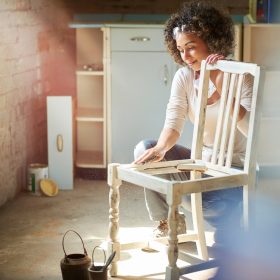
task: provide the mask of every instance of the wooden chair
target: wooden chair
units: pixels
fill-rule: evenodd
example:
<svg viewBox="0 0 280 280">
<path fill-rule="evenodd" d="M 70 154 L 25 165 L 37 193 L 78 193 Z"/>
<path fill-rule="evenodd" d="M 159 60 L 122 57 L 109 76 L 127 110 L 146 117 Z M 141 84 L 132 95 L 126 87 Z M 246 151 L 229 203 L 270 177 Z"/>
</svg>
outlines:
<svg viewBox="0 0 280 280">
<path fill-rule="evenodd" d="M 204 60 L 201 67 L 200 82 L 198 93 L 198 105 L 195 118 L 191 155 L 191 159 L 186 160 L 168 161 L 138 165 L 128 164 L 108 164 L 108 183 L 110 187 L 109 202 L 110 202 L 109 247 L 110 251 L 116 250 L 117 253 L 110 270 L 111 276 L 117 276 L 117 265 L 120 255 L 120 251 L 144 246 L 143 242 L 128 244 L 120 244 L 118 240 L 119 220 L 119 204 L 120 200 L 119 189 L 123 181 L 127 182 L 165 194 L 169 205 L 168 222 L 170 229 L 168 235 L 167 252 L 169 264 L 166 268 L 166 280 L 177 280 L 181 275 L 215 266 L 215 260 L 209 260 L 203 223 L 202 202 L 202 192 L 222 189 L 243 186 L 243 209 L 244 223 L 248 226 L 250 209 L 249 196 L 254 191 L 256 166 L 256 131 L 258 120 L 256 114 L 259 104 L 257 97 L 260 73 L 260 68 L 256 64 L 228 61 L 219 61 L 214 65 L 207 65 Z M 211 161 L 205 162 L 201 160 L 202 156 L 204 125 L 207 102 L 210 72 L 217 69 L 224 72 L 220 106 Z M 252 100 L 248 131 L 244 168 L 241 170 L 231 167 L 235 137 L 242 85 L 246 73 L 250 74 L 254 77 Z M 191 194 L 192 210 L 194 233 L 177 236 L 178 209 L 183 194 Z M 178 257 L 178 243 L 187 241 L 196 241 L 198 256 L 201 261 L 195 264 L 180 268 L 176 265 Z M 154 175 L 186 171 L 190 170 L 191 176 L 189 181 L 177 181 L 167 180 Z M 202 172 L 206 173 L 209 177 L 201 177 Z"/>
</svg>

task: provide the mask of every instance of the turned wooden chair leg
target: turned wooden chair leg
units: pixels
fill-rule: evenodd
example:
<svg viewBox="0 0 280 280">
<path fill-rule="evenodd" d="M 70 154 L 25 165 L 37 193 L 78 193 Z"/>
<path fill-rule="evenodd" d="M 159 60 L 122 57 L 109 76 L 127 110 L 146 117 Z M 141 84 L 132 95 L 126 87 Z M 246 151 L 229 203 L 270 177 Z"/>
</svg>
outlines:
<svg viewBox="0 0 280 280">
<path fill-rule="evenodd" d="M 118 164 L 110 164 L 108 167 L 108 185 L 110 186 L 109 199 L 109 207 L 110 205 L 109 214 L 109 237 L 110 239 L 108 243 L 108 251 L 110 255 L 114 251 L 116 251 L 116 255 L 111 264 L 109 270 L 110 276 L 116 276 L 118 272 L 118 268 L 117 263 L 120 258 L 120 245 L 118 237 L 119 231 L 119 207 L 120 197 L 119 188 L 122 182 L 122 181 L 117 178 L 117 168 Z"/>
<path fill-rule="evenodd" d="M 178 251 L 178 245 L 177 228 L 179 215 L 178 212 L 178 205 L 169 205 L 168 220 L 169 227 L 168 238 L 168 261 L 169 263 L 166 269 L 166 274 L 165 279 L 168 280 L 178 280 L 180 276 L 179 273 L 179 268 L 177 267 Z"/>
</svg>

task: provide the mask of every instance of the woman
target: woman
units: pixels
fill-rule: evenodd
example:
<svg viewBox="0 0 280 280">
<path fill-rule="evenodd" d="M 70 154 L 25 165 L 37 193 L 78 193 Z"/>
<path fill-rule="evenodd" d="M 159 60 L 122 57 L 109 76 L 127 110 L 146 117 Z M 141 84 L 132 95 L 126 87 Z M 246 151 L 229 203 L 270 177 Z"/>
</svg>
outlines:
<svg viewBox="0 0 280 280">
<path fill-rule="evenodd" d="M 202 60 L 213 63 L 228 56 L 234 49 L 234 30 L 231 18 L 223 14 L 215 8 L 201 2 L 187 2 L 178 13 L 173 14 L 167 22 L 164 31 L 165 39 L 168 49 L 175 61 L 183 66 L 176 73 L 172 83 L 170 99 L 167 108 L 165 124 L 158 141 L 150 140 L 144 140 L 135 147 L 135 163 L 138 164 L 150 161 L 185 159 L 190 157 L 190 150 L 185 147 L 176 144 L 181 134 L 184 123 L 187 119 L 193 122 L 196 102 L 200 68 Z M 241 187 L 227 190 L 206 192 L 202 194 L 204 217 L 212 226 L 221 231 L 226 227 L 225 218 L 237 213 L 238 206 L 242 197 Z M 218 70 L 211 73 L 207 105 L 207 116 L 205 127 L 203 159 L 210 161 L 213 143 L 214 132 L 220 100 L 223 74 Z M 233 164 L 241 168 L 245 147 L 246 128 L 251 102 L 251 82 L 247 77 L 243 86 L 239 116 L 237 138 L 234 154 Z M 145 189 L 145 196 L 148 211 L 152 220 L 160 222 L 155 235 L 159 237 L 167 235 L 168 228 L 167 219 L 168 208 L 164 195 Z M 184 219 L 180 216 L 178 234 L 185 231 Z M 190 209 L 190 197 L 186 195 L 183 199 L 185 208 Z M 172 178 L 178 180 L 178 176 L 183 180 L 187 179 L 187 173 L 179 173 Z M 236 218 L 236 226 L 238 226 L 238 219 Z"/>
</svg>

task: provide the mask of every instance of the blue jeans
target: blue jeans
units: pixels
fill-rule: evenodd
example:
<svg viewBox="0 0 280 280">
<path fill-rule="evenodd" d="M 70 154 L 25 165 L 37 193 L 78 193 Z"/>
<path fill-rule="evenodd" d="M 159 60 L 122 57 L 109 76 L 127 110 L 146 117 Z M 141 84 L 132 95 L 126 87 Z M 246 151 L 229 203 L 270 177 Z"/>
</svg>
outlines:
<svg viewBox="0 0 280 280">
<path fill-rule="evenodd" d="M 223 230 L 229 227 L 228 222 L 232 228 L 240 227 L 240 220 L 242 212 L 242 187 L 231 188 L 231 189 L 212 191 L 202 193 L 202 205 L 204 218 L 210 225 L 216 229 L 216 239 L 224 235 Z M 167 219 L 168 211 L 168 207 L 165 195 L 159 193 L 145 188 L 145 199 L 148 212 L 151 220 L 158 221 Z M 165 156 L 165 160 L 174 160 L 189 159 L 191 154 L 191 150 L 180 145 L 176 145 L 168 151 Z M 144 140 L 135 146 L 134 155 L 135 158 L 139 157 L 144 151 L 155 146 L 157 141 L 153 140 Z M 177 180 L 189 180 L 189 172 L 183 172 L 165 175 L 164 176 L 170 179 Z M 190 195 L 184 195 L 182 198 L 182 207 L 189 211 L 191 210 Z"/>
</svg>

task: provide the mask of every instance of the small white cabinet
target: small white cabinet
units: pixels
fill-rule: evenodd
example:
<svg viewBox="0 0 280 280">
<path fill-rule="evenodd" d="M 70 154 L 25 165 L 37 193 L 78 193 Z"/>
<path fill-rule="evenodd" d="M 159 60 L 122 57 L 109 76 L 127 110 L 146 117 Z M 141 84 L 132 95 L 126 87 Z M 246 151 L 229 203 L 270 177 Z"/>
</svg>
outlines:
<svg viewBox="0 0 280 280">
<path fill-rule="evenodd" d="M 72 96 L 47 96 L 47 119 L 48 141 L 48 163 L 49 177 L 55 181 L 58 185 L 59 189 L 66 190 L 73 189 L 73 123 L 72 100 Z"/>
</svg>

